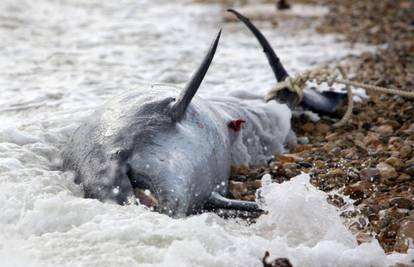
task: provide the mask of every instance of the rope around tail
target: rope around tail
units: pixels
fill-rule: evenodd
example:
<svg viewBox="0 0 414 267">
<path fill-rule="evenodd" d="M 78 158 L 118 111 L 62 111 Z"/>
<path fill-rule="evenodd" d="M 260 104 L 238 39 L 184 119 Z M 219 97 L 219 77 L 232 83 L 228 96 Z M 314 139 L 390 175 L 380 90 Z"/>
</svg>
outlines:
<svg viewBox="0 0 414 267">
<path fill-rule="evenodd" d="M 265 97 L 265 101 L 269 101 L 277 96 L 278 91 L 286 88 L 298 94 L 301 101 L 303 97 L 303 91 L 307 82 L 310 81 L 315 81 L 318 85 L 324 82 L 331 86 L 335 83 L 346 85 L 348 103 L 346 112 L 339 122 L 335 123 L 333 127 L 340 127 L 346 124 L 352 114 L 353 106 L 353 97 L 351 87 L 362 88 L 369 91 L 373 91 L 388 94 L 397 95 L 410 98 L 414 98 L 414 92 L 405 91 L 366 84 L 349 80 L 344 70 L 340 65 L 331 70 L 322 68 L 306 71 L 297 75 L 294 77 L 288 77 L 285 81 L 278 83 L 275 87 L 271 89 Z M 339 78 L 338 72 L 343 78 Z M 339 71 L 335 72 L 335 70 Z"/>
</svg>

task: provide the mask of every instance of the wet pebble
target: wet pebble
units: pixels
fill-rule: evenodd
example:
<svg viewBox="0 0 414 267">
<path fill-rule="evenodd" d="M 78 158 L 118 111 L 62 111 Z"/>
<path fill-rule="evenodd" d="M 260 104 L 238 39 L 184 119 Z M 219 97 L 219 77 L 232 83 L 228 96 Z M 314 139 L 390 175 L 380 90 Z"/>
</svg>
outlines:
<svg viewBox="0 0 414 267">
<path fill-rule="evenodd" d="M 414 164 L 410 164 L 412 165 L 406 167 L 403 171 L 405 173 L 411 176 L 414 176 Z"/>
<path fill-rule="evenodd" d="M 247 193 L 247 191 L 248 191 L 246 186 L 245 183 L 236 181 L 230 181 L 229 184 L 229 191 L 233 197 L 237 199 L 241 199 L 243 195 Z"/>
<path fill-rule="evenodd" d="M 390 200 L 390 206 L 394 206 L 403 209 L 412 209 L 413 205 L 413 203 L 410 199 L 402 197 L 395 197 Z"/>
<path fill-rule="evenodd" d="M 398 231 L 396 237 L 396 241 L 394 246 L 394 250 L 401 253 L 406 253 L 408 249 L 409 244 L 412 244 L 414 240 L 414 220 L 413 218 L 409 218 L 401 223 Z"/>
</svg>

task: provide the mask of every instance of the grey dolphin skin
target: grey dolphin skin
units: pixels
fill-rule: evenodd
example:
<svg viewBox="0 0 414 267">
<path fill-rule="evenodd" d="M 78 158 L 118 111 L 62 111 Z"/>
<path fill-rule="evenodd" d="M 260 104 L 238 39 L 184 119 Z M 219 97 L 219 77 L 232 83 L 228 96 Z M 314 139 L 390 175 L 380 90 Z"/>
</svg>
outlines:
<svg viewBox="0 0 414 267">
<path fill-rule="evenodd" d="M 297 94 L 286 88 L 279 92 L 275 99 L 281 103 L 286 103 L 290 108 L 294 108 L 295 106 L 299 105 L 306 109 L 308 109 L 321 115 L 333 115 L 344 102 L 346 98 L 346 93 L 330 92 L 320 92 L 311 88 L 305 88 L 303 98 L 300 104 Z M 227 11 L 235 14 L 238 19 L 245 24 L 257 39 L 261 45 L 271 67 L 278 82 L 284 81 L 289 76 L 278 57 L 265 37 L 250 20 L 238 12 L 232 9 L 228 9 Z"/>
<path fill-rule="evenodd" d="M 83 185 L 85 197 L 123 204 L 135 203 L 135 198 L 159 211 L 174 217 L 179 217 L 197 212 L 206 207 L 213 208 L 226 208 L 259 211 L 257 204 L 253 202 L 231 200 L 224 197 L 227 191 L 231 165 L 231 137 L 227 123 L 209 102 L 194 96 L 202 81 L 212 60 L 220 38 L 220 31 L 201 65 L 185 88 L 179 93 L 175 87 L 159 88 L 153 86 L 143 90 L 125 93 L 112 99 L 94 113 L 74 132 L 62 154 L 64 168 L 75 171 L 75 181 Z"/>
</svg>

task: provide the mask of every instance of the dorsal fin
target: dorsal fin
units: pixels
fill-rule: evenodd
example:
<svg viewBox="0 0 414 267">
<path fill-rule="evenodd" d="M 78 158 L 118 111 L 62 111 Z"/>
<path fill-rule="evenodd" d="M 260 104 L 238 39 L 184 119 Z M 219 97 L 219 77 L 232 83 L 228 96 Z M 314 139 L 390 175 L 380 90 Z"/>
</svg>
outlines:
<svg viewBox="0 0 414 267">
<path fill-rule="evenodd" d="M 206 74 L 215 54 L 218 45 L 222 30 L 220 29 L 215 40 L 214 41 L 204 59 L 197 71 L 193 75 L 190 81 L 182 91 L 177 99 L 171 107 L 170 114 L 173 120 L 176 121 L 180 120 L 184 114 L 191 100 L 197 91 L 205 75 Z"/>
<path fill-rule="evenodd" d="M 249 29 L 257 39 L 262 47 L 264 52 L 266 55 L 269 63 L 278 82 L 284 81 L 289 76 L 287 72 L 281 63 L 280 60 L 267 40 L 263 35 L 257 28 L 256 26 L 251 23 L 249 19 L 245 17 L 238 12 L 232 9 L 228 9 L 227 11 L 232 13 L 236 15 L 238 19 L 244 23 Z"/>
</svg>

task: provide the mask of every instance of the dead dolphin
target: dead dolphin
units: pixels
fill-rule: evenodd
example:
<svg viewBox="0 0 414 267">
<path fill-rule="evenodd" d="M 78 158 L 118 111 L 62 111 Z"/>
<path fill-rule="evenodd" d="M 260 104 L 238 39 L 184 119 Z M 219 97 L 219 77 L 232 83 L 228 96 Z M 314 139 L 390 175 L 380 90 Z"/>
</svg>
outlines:
<svg viewBox="0 0 414 267">
<path fill-rule="evenodd" d="M 298 95 L 286 88 L 280 91 L 275 99 L 281 103 L 285 103 L 292 108 L 299 106 L 317 113 L 321 115 L 334 115 L 340 106 L 345 102 L 346 94 L 332 91 L 320 92 L 312 88 L 306 88 L 303 92 L 303 98 L 299 101 Z M 244 23 L 257 39 L 262 47 L 275 76 L 278 82 L 284 81 L 289 75 L 271 46 L 265 37 L 249 19 L 233 9 L 228 9 L 227 11 L 235 14 L 238 19 Z"/>
<path fill-rule="evenodd" d="M 83 185 L 85 197 L 114 202 L 120 204 L 135 203 L 136 199 L 160 212 L 176 217 L 188 215 L 206 208 L 223 208 L 254 211 L 260 210 L 255 202 L 233 200 L 225 198 L 231 166 L 241 164 L 263 164 L 276 153 L 283 151 L 284 144 L 295 138 L 290 126 L 290 110 L 286 105 L 273 101 L 266 103 L 261 99 L 240 99 L 233 97 L 221 97 L 217 99 L 205 99 L 195 96 L 214 56 L 220 37 L 220 31 L 200 66 L 184 89 L 180 91 L 175 87 L 153 86 L 132 92 L 128 91 L 110 100 L 83 122 L 72 135 L 62 153 L 63 167 L 75 172 L 75 181 Z M 268 56 L 278 80 L 286 78 L 287 74 L 274 52 Z"/>
<path fill-rule="evenodd" d="M 96 111 L 76 129 L 62 153 L 64 168 L 75 172 L 75 181 L 83 185 L 85 197 L 114 202 L 121 204 L 134 203 L 136 198 L 141 202 L 171 216 L 178 217 L 194 213 L 205 208 L 223 208 L 243 210 L 259 210 L 255 202 L 233 200 L 225 198 L 227 191 L 231 165 L 257 163 L 267 160 L 276 152 L 283 149 L 282 143 L 290 137 L 290 111 L 288 107 L 273 101 L 266 103 L 262 100 L 258 101 L 259 108 L 248 104 L 250 100 L 244 103 L 232 97 L 216 100 L 206 100 L 195 96 L 214 56 L 220 37 L 220 31 L 200 66 L 184 89 L 180 92 L 174 87 L 166 87 L 152 86 L 138 91 L 126 92 L 112 99 Z M 285 112 L 288 116 L 280 116 Z"/>
</svg>

